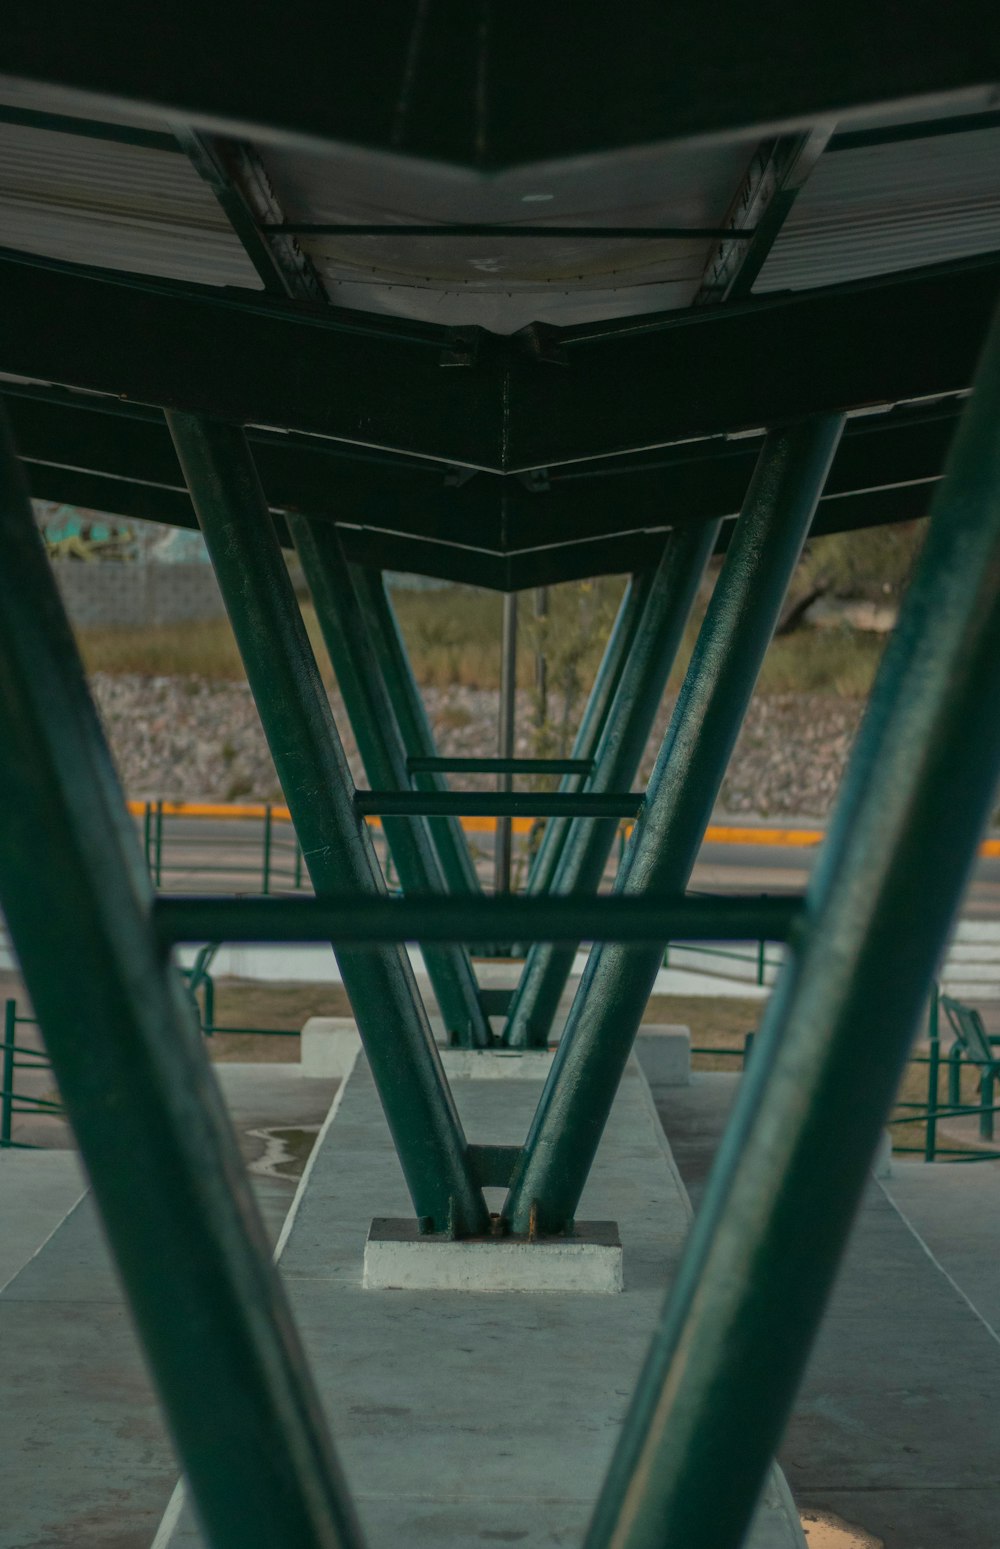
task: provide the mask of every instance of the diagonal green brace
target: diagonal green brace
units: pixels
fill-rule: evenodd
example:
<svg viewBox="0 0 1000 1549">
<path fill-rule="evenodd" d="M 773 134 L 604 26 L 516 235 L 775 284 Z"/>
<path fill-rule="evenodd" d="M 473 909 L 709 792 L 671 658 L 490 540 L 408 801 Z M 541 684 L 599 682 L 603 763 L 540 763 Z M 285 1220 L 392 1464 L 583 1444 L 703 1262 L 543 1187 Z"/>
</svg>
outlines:
<svg viewBox="0 0 1000 1549">
<path fill-rule="evenodd" d="M 414 757 L 433 758 L 437 755 L 435 740 L 420 691 L 414 678 L 406 646 L 381 573 L 361 566 L 352 568 L 357 593 L 368 628 L 372 646 L 382 673 L 407 754 Z M 478 896 L 482 891 L 466 837 L 455 816 L 431 816 L 428 825 L 449 890 L 455 897 L 464 893 Z M 448 782 L 440 773 L 424 772 L 413 775 L 413 788 L 429 792 L 449 790 Z"/>
<path fill-rule="evenodd" d="M 647 571 L 631 578 L 624 593 L 581 718 L 572 749 L 572 758 L 590 762 L 592 768 L 628 653 L 652 580 L 652 572 Z M 556 817 L 548 821 L 529 871 L 527 891 L 533 895 L 551 892 L 560 857 L 572 827 L 572 818 Z M 561 792 L 573 792 L 584 789 L 587 781 L 565 776 L 558 787 Z M 634 774 L 625 783 L 631 786 Z"/>
<path fill-rule="evenodd" d="M 778 1445 L 892 1103 L 993 802 L 1000 763 L 1000 332 L 998 316 L 933 509 L 925 545 L 880 670 L 808 894 L 798 947 L 770 1001 L 672 1291 L 669 1295 L 586 1541 L 588 1549 L 736 1549 L 743 1541 L 769 1461 Z"/>
<path fill-rule="evenodd" d="M 616 690 L 595 755 L 595 768 L 588 784 L 588 796 L 628 789 L 636 776 L 697 591 L 718 536 L 719 522 L 689 524 L 669 534 L 662 556 L 648 586 L 642 611 L 633 631 Z M 509 1014 L 503 1041 L 514 1046 L 544 1046 L 551 1031 L 563 992 L 571 974 L 576 948 L 566 944 L 540 943 L 531 948 Z M 597 818 L 575 823 L 566 838 L 550 888 L 553 894 L 596 893 L 619 829 L 616 821 Z"/>
<path fill-rule="evenodd" d="M 353 584 L 335 526 L 289 512 L 287 523 L 308 583 L 328 651 L 371 786 L 404 792 L 408 784 L 406 753 L 368 635 Z M 447 1031 L 462 1047 L 487 1047 L 491 1041 L 489 1024 L 482 1011 L 473 970 L 465 947 L 455 945 L 428 947 L 422 954 Z M 448 890 L 424 818 L 386 815 L 383 826 L 404 892 L 444 893 Z"/>
<path fill-rule="evenodd" d="M 152 888 L 12 448 L 0 422 L 0 887 L 3 909 L 56 1076 L 207 1539 L 217 1549 L 272 1549 L 280 1543 L 319 1549 L 359 1549 L 362 1540 L 225 1108 L 181 983 L 154 934 Z"/>
<path fill-rule="evenodd" d="M 353 809 L 353 784 L 284 560 L 244 434 L 238 428 L 170 412 L 166 418 L 210 554 L 309 873 L 318 896 L 354 891 L 362 898 L 384 893 L 384 883 L 367 828 Z M 338 963 L 418 1216 L 458 1235 L 478 1234 L 488 1227 L 488 1210 L 470 1165 L 466 1143 L 407 956 L 399 947 L 371 953 L 338 951 Z"/>
<path fill-rule="evenodd" d="M 842 416 L 810 420 L 767 436 L 708 610 L 616 884 L 616 892 L 637 895 L 681 892 L 686 886 L 785 595 L 842 432 Z M 664 947 L 632 947 L 609 943 L 591 952 L 526 1143 L 524 1159 L 504 1211 L 514 1231 L 526 1231 L 534 1207 L 541 1230 L 558 1233 L 573 1218 L 660 964 Z"/>
</svg>

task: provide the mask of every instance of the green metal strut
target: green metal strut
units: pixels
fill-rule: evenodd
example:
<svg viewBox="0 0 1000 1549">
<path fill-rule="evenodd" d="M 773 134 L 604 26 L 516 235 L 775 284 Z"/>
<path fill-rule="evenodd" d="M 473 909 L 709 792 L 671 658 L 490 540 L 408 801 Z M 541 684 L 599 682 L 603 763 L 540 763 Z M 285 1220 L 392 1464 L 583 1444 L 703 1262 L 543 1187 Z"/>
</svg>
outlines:
<svg viewBox="0 0 1000 1549">
<path fill-rule="evenodd" d="M 572 758 L 588 762 L 592 767 L 633 636 L 651 584 L 653 572 L 647 571 L 632 577 L 624 593 L 578 727 L 571 754 Z M 551 893 L 559 860 L 572 825 L 572 819 L 557 817 L 547 823 L 529 871 L 527 891 L 533 894 Z M 568 792 L 584 789 L 585 782 L 574 778 L 563 778 L 558 790 Z"/>
<path fill-rule="evenodd" d="M 642 611 L 634 630 L 596 754 L 594 772 L 588 784 L 588 794 L 627 791 L 636 776 L 697 591 L 718 536 L 719 522 L 689 524 L 670 533 L 648 589 Z M 564 944 L 540 943 L 531 948 L 508 1017 L 503 1041 L 514 1046 L 545 1046 L 578 949 Z M 566 838 L 551 886 L 552 894 L 588 893 L 598 888 L 616 837 L 618 822 L 599 819 L 576 823 Z"/>
<path fill-rule="evenodd" d="M 437 752 L 433 734 L 420 691 L 414 679 L 406 646 L 380 572 L 354 565 L 352 571 L 356 590 L 368 628 L 373 649 L 385 683 L 407 754 L 414 757 L 433 758 Z M 449 891 L 454 895 L 480 895 L 482 891 L 465 834 L 455 816 L 436 816 L 429 819 L 428 825 Z M 440 773 L 422 772 L 414 775 L 412 783 L 416 789 L 429 792 L 449 790 L 448 782 Z"/>
<path fill-rule="evenodd" d="M 237 427 L 169 411 L 167 421 L 212 561 L 309 873 L 318 897 L 353 890 L 362 898 L 384 893 L 384 883 L 368 830 L 353 809 L 351 777 L 245 435 Z M 488 1214 L 481 1188 L 474 1182 L 466 1143 L 407 956 L 400 947 L 372 953 L 341 950 L 336 955 L 417 1214 L 437 1230 L 472 1236 L 488 1229 Z"/>
<path fill-rule="evenodd" d="M 943 949 L 972 867 L 977 840 L 993 803 L 1000 763 L 1000 324 L 998 315 L 933 508 L 925 546 L 882 664 L 808 895 L 801 938 L 769 1004 L 686 1251 L 664 1311 L 586 1541 L 588 1549 L 735 1549 L 741 1542 L 794 1397 Z"/>
<path fill-rule="evenodd" d="M 842 416 L 816 418 L 767 436 L 694 651 L 615 889 L 624 894 L 678 893 L 686 886 L 770 639 L 841 434 Z M 573 1218 L 659 967 L 663 949 L 607 945 L 591 951 L 504 1210 L 512 1229 L 527 1232 L 534 1206 L 538 1231 L 559 1232 Z"/>
<path fill-rule="evenodd" d="M 6 428 L 0 416 L 0 894 L 6 920 L 112 1249 L 207 1539 L 217 1549 L 272 1549 L 278 1544 L 359 1549 L 362 1540 L 223 1102 L 181 982 L 153 931 L 153 888 L 118 782 Z"/>
<path fill-rule="evenodd" d="M 409 784 L 405 750 L 371 644 L 335 526 L 289 512 L 286 520 L 314 602 L 321 629 L 371 786 L 404 792 Z M 490 1026 L 483 1012 L 468 952 L 460 945 L 429 947 L 422 954 L 447 1031 L 464 1047 L 487 1047 L 491 1041 Z M 422 816 L 385 817 L 382 824 L 404 892 L 443 893 L 447 891 L 437 854 Z"/>
</svg>

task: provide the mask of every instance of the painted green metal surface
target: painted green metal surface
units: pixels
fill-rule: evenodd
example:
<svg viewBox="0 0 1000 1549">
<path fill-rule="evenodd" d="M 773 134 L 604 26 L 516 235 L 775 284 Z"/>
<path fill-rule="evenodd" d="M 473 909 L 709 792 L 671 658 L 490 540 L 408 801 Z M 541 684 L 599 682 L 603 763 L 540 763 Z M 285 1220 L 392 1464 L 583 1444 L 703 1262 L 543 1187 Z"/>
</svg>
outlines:
<svg viewBox="0 0 1000 1549">
<path fill-rule="evenodd" d="M 316 314 L 297 303 L 222 295 L 217 288 L 137 278 L 0 254 L 0 283 L 9 316 L 0 339 L 0 371 L 232 421 L 275 426 L 503 475 L 660 447 L 671 442 L 747 430 L 804 416 L 967 390 L 1000 287 L 1000 262 L 995 255 L 794 294 L 563 329 L 556 335 L 568 370 L 536 358 L 527 339 L 480 332 L 466 364 L 442 366 L 454 344 L 451 330 L 335 308 Z M 754 370 L 719 370 L 719 362 L 754 361 Z"/>
<path fill-rule="evenodd" d="M 421 758 L 407 758 L 408 773 L 509 773 L 515 775 L 542 774 L 570 774 L 584 776 L 592 771 L 593 761 L 588 759 L 513 757 L 509 758 L 491 757 L 453 757 Z"/>
<path fill-rule="evenodd" d="M 376 786 L 404 788 L 407 782 L 406 753 L 371 644 L 336 528 L 299 515 L 288 515 L 288 524 L 314 603 L 325 642 L 369 780 Z M 486 1047 L 492 1040 L 488 1021 L 483 1014 L 469 957 L 462 947 L 456 943 L 446 948 L 430 948 L 423 956 L 445 1026 L 461 1046 Z M 445 893 L 446 886 L 438 857 L 425 823 L 416 814 L 394 817 L 387 813 L 383 826 L 403 892 Z"/>
<path fill-rule="evenodd" d="M 465 941 L 483 933 L 500 940 L 539 939 L 662 941 L 667 936 L 678 940 L 787 941 L 801 909 L 801 896 L 743 897 L 723 895 L 628 897 L 574 900 L 503 895 L 472 901 L 435 896 L 402 898 L 343 895 L 314 899 L 290 898 L 189 897 L 164 893 L 157 898 L 154 914 L 156 932 L 165 943 L 213 941 L 308 941 L 332 939 L 361 946 L 405 940 Z"/>
<path fill-rule="evenodd" d="M 378 896 L 385 887 L 369 835 L 352 807 L 353 783 L 245 437 L 238 428 L 172 414 L 168 419 L 313 885 L 320 896 L 352 888 L 360 898 Z M 472 1177 L 464 1135 L 450 1095 L 411 966 L 404 952 L 387 948 L 374 954 L 337 953 L 342 975 L 418 1215 L 462 1235 L 483 1230 L 489 1220 L 482 1192 Z"/>
<path fill-rule="evenodd" d="M 632 638 L 650 586 L 653 572 L 647 571 L 630 579 L 614 621 L 574 739 L 572 757 L 587 761 L 592 767 Z M 529 872 L 527 890 L 531 893 L 545 893 L 552 888 L 558 862 L 570 830 L 570 819 L 554 818 L 548 822 Z M 577 780 L 560 781 L 561 792 L 584 788 Z"/>
<path fill-rule="evenodd" d="M 881 667 L 813 878 L 796 952 L 765 1013 L 754 1051 L 588 1537 L 589 1549 L 737 1548 L 787 1415 L 891 1104 L 994 799 L 1000 764 L 1000 467 L 1000 324 L 997 320 L 938 500 L 925 546 Z M 858 1050 L 864 1051 L 864 1080 L 857 1081 Z"/>
<path fill-rule="evenodd" d="M 617 820 L 634 817 L 642 805 L 643 792 L 592 791 L 579 793 L 524 791 L 457 791 L 439 792 L 358 790 L 354 799 L 355 810 L 366 815 L 412 814 L 419 815 L 456 814 L 470 816 L 498 815 L 515 816 L 573 815 L 607 819 L 611 825 L 611 841 L 617 829 Z"/>
<path fill-rule="evenodd" d="M 0 722 L 4 751 L 0 766 L 0 897 L 18 958 L 200 1517 L 215 1549 L 272 1549 L 278 1543 L 356 1549 L 361 1539 L 230 1124 L 180 979 L 167 962 L 153 927 L 151 884 L 4 425 L 0 447 Z"/>
<path fill-rule="evenodd" d="M 353 572 L 356 588 L 376 655 L 408 756 L 435 758 L 437 753 L 433 734 L 420 691 L 414 679 L 405 644 L 381 573 L 358 565 Z M 449 890 L 454 895 L 478 895 L 481 891 L 468 843 L 454 815 L 431 817 L 429 827 Z M 419 789 L 430 792 L 448 790 L 447 781 L 439 774 L 418 774 L 412 783 Z"/>
<path fill-rule="evenodd" d="M 683 891 L 706 827 L 842 429 L 840 417 L 827 417 L 768 435 L 738 527 L 716 586 L 615 889 L 625 895 Z M 591 953 L 525 1147 L 524 1161 L 504 1209 L 514 1231 L 526 1231 L 533 1208 L 543 1229 L 558 1232 L 573 1217 L 662 958 L 662 950 L 610 944 Z"/>
<path fill-rule="evenodd" d="M 702 577 L 718 536 L 717 524 L 705 523 L 679 529 L 668 537 L 629 645 L 618 684 L 595 755 L 595 767 L 587 793 L 591 798 L 631 784 L 635 779 Z M 542 1046 L 547 1041 L 576 955 L 571 946 L 539 943 L 529 954 L 503 1037 L 512 1046 Z M 615 841 L 618 826 L 601 818 L 597 808 L 597 820 L 575 824 L 567 837 L 551 886 L 553 893 L 569 895 L 597 890 Z"/>
</svg>

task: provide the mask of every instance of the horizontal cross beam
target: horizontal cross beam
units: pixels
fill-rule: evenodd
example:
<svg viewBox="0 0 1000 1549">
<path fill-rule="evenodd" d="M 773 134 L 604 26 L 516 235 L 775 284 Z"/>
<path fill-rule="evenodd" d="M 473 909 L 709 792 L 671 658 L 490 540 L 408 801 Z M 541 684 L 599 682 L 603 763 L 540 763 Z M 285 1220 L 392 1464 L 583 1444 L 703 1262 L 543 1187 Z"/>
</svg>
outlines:
<svg viewBox="0 0 1000 1549">
<path fill-rule="evenodd" d="M 358 790 L 354 799 L 355 808 L 361 816 L 377 815 L 436 816 L 441 815 L 474 816 L 584 816 L 594 818 L 631 818 L 636 816 L 644 799 L 644 792 L 618 793 L 589 793 L 521 791 L 380 791 Z"/>
<path fill-rule="evenodd" d="M 407 760 L 408 773 L 508 773 L 516 775 L 541 774 L 571 774 L 586 775 L 593 769 L 594 759 L 552 758 L 449 757 L 412 757 Z"/>
<path fill-rule="evenodd" d="M 558 333 L 560 364 L 532 355 L 531 337 L 506 339 L 472 330 L 459 353 L 449 330 L 265 299 L 235 299 L 209 288 L 143 280 L 0 256 L 7 319 L 0 344 L 0 372 L 252 425 L 311 432 L 345 442 L 506 475 L 763 427 L 817 412 L 847 411 L 966 391 L 1000 285 L 1000 259 L 994 257 L 732 306 L 695 309 Z"/>
<path fill-rule="evenodd" d="M 672 898 L 588 898 L 501 896 L 470 900 L 434 896 L 386 897 L 375 900 L 349 895 L 339 899 L 158 896 L 154 908 L 154 927 L 163 944 L 191 942 L 336 941 L 356 948 L 400 941 L 465 942 L 475 938 L 501 942 L 530 940 L 664 942 L 669 940 L 790 941 L 802 908 L 798 895 L 746 898 L 710 895 Z"/>
</svg>

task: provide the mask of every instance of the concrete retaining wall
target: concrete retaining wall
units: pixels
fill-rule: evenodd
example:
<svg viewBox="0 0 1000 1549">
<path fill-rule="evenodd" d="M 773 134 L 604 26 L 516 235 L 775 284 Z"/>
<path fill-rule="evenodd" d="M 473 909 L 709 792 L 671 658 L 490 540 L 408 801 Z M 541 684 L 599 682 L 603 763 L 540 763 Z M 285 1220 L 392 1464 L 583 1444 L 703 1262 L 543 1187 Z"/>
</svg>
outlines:
<svg viewBox="0 0 1000 1549">
<path fill-rule="evenodd" d="M 190 562 L 164 564 L 60 561 L 53 563 L 53 571 L 70 618 L 76 624 L 86 626 L 139 627 L 204 620 L 223 616 L 224 609 L 214 572 L 209 564 Z"/>
</svg>

